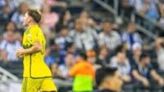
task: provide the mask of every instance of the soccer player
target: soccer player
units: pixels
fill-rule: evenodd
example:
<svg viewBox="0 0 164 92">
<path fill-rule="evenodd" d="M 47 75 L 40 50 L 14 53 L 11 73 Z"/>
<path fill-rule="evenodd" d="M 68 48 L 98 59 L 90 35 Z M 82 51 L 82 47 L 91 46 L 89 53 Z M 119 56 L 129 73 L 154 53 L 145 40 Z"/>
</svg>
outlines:
<svg viewBox="0 0 164 92">
<path fill-rule="evenodd" d="M 57 92 L 57 89 L 53 82 L 53 80 L 51 76 L 51 73 L 47 65 L 45 64 L 44 59 L 45 49 L 46 41 L 43 33 L 40 27 L 39 28 L 39 23 L 41 19 L 41 16 L 39 12 L 35 10 L 28 10 L 24 17 L 24 24 L 27 28 L 25 32 L 24 31 L 23 42 L 23 48 L 19 49 L 18 49 L 16 54 L 18 57 L 22 57 L 24 58 L 23 62 L 24 66 L 23 80 L 22 87 L 22 92 Z"/>
</svg>

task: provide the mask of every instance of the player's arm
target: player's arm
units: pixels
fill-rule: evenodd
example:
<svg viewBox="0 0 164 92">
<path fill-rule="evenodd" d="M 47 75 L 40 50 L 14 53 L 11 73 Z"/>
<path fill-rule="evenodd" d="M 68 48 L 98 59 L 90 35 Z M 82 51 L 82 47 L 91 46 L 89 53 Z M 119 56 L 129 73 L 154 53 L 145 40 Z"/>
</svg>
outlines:
<svg viewBox="0 0 164 92">
<path fill-rule="evenodd" d="M 39 41 L 38 41 L 34 42 L 34 43 L 31 48 L 28 48 L 23 50 L 23 54 L 30 54 L 38 52 L 42 50 L 42 46 Z"/>
<path fill-rule="evenodd" d="M 23 50 L 23 48 L 18 50 L 17 51 L 16 55 L 19 57 L 23 57 L 24 55 L 31 54 L 41 51 L 42 49 L 41 38 L 42 40 L 41 36 L 42 36 L 40 32 L 36 31 L 36 29 L 30 29 L 32 30 L 31 33 L 32 34 L 32 38 L 30 38 L 31 42 L 30 44 L 32 45 L 32 46 L 28 48 L 24 48 Z"/>
<path fill-rule="evenodd" d="M 30 54 L 38 52 L 42 50 L 42 46 L 39 41 L 37 41 L 33 43 L 32 47 L 25 49 L 22 48 L 22 49 L 17 50 L 16 56 L 17 55 L 19 57 L 24 56 L 22 55 Z"/>
</svg>

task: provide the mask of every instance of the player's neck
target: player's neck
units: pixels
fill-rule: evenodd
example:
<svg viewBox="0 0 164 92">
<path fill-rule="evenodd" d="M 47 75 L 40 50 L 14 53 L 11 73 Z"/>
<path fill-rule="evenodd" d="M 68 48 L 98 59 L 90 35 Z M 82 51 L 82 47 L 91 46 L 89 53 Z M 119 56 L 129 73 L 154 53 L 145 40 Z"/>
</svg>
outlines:
<svg viewBox="0 0 164 92">
<path fill-rule="evenodd" d="M 28 27 L 30 27 L 34 25 L 38 25 L 37 24 L 36 22 L 30 22 L 28 25 Z"/>
</svg>

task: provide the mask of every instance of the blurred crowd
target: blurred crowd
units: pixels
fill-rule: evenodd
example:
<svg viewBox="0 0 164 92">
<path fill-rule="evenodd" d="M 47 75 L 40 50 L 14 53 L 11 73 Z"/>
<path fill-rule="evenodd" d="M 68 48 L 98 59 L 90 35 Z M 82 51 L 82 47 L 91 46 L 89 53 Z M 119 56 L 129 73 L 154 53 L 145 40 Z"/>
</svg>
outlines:
<svg viewBox="0 0 164 92">
<path fill-rule="evenodd" d="M 121 8 L 120 12 L 121 16 L 125 16 L 130 18 L 131 16 L 135 14 L 136 16 L 136 20 L 139 24 L 144 25 L 147 29 L 152 30 L 154 30 L 155 26 L 158 27 L 163 30 L 164 26 L 163 28 L 164 21 L 163 23 L 164 18 L 163 20 L 164 12 L 163 13 L 164 9 L 164 0 L 121 0 L 120 5 L 119 3 L 120 10 Z M 152 27 L 151 23 L 147 22 L 148 21 L 143 21 L 143 18 L 148 20 L 154 23 Z"/>
<path fill-rule="evenodd" d="M 121 80 L 126 84 L 134 83 L 140 86 L 145 87 L 150 87 L 152 84 L 152 82 L 162 87 L 164 86 L 164 78 L 159 74 L 164 71 L 164 41 L 163 37 L 157 37 L 152 43 L 153 45 L 146 48 L 144 41 L 140 33 L 138 32 L 135 21 L 123 22 L 125 26 L 121 26 L 112 18 L 102 18 L 101 21 L 97 21 L 91 16 L 90 11 L 83 9 L 80 12 L 75 9 L 68 9 L 68 4 L 71 0 L 0 0 L 0 61 L 5 63 L 14 62 L 20 62 L 20 59 L 16 57 L 16 49 L 21 48 L 21 43 L 23 35 L 25 28 L 22 23 L 23 23 L 23 17 L 26 12 L 29 8 L 33 8 L 38 10 L 42 15 L 42 19 L 40 23 L 41 28 L 45 35 L 47 40 L 47 45 L 45 57 L 45 61 L 50 68 L 54 77 L 64 80 L 72 80 L 74 77 L 74 90 L 92 90 L 93 82 L 96 69 L 109 66 L 117 68 L 120 75 Z M 164 14 L 164 5 L 163 0 L 121 0 L 121 6 L 123 10 L 121 11 L 123 16 L 128 16 L 129 12 L 137 11 L 140 15 L 145 16 L 152 20 L 157 22 L 163 28 L 164 20 L 163 18 Z M 79 87 L 78 82 L 79 84 L 83 81 L 86 87 Z M 89 2 L 89 0 L 84 0 L 80 2 Z"/>
</svg>

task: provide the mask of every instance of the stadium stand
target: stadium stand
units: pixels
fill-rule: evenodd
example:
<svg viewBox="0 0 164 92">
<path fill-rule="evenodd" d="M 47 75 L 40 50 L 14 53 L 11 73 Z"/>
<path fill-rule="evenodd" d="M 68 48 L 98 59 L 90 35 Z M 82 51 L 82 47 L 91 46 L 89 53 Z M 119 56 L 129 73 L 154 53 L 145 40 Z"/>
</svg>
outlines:
<svg viewBox="0 0 164 92">
<path fill-rule="evenodd" d="M 125 77 L 121 76 L 124 81 L 123 89 L 122 87 L 123 92 L 164 92 L 164 38 L 163 40 L 164 32 L 164 18 L 163 20 L 164 12 L 164 4 L 163 0 L 0 0 L 0 85 L 3 85 L 4 87 L 0 87 L 0 92 L 5 92 L 5 87 L 9 85 L 9 83 L 11 88 L 12 83 L 18 83 L 19 89 L 22 78 L 22 73 L 23 69 L 22 64 L 22 59 L 15 57 L 16 49 L 20 48 L 23 34 L 22 34 L 25 29 L 22 24 L 23 20 L 23 16 L 29 8 L 36 8 L 41 11 L 42 15 L 42 20 L 40 24 L 45 35 L 47 40 L 47 46 L 46 50 L 45 61 L 50 68 L 52 72 L 54 80 L 58 87 L 60 92 L 72 92 L 73 85 L 73 81 L 74 77 L 68 76 L 72 67 L 76 66 L 78 61 L 78 56 L 81 52 L 86 53 L 87 57 L 87 61 L 93 66 L 95 70 L 100 67 L 104 67 L 108 66 L 117 67 L 119 71 Z M 150 58 L 150 63 L 146 63 L 142 70 L 138 69 L 142 77 L 141 81 L 136 79 L 133 74 L 133 70 L 137 68 L 134 66 L 143 66 L 138 62 L 141 62 L 140 57 L 142 53 L 146 53 Z M 163 79 L 161 81 L 158 76 L 155 80 L 150 76 L 151 70 L 156 71 L 158 75 Z M 96 90 L 96 86 L 93 82 L 92 86 Z M 147 73 L 145 75 L 144 69 Z"/>
</svg>

